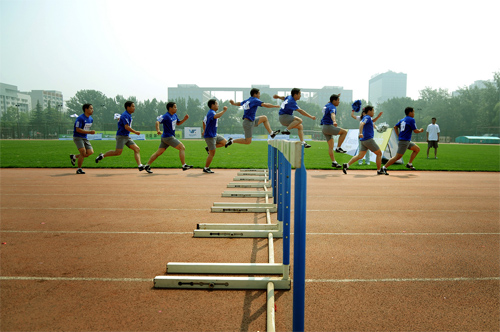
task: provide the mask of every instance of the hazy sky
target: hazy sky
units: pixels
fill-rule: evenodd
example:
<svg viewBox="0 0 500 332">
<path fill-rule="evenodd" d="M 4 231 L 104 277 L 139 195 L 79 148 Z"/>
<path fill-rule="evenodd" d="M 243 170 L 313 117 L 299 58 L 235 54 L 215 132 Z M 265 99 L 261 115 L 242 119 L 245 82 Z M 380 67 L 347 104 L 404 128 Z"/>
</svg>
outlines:
<svg viewBox="0 0 500 332">
<path fill-rule="evenodd" d="M 63 91 L 65 101 L 82 89 L 96 89 L 111 97 L 121 94 L 126 97 L 135 96 L 140 100 L 151 99 L 167 100 L 167 88 L 183 84 L 220 87 L 233 86 L 243 87 L 255 84 L 268 84 L 272 87 L 320 88 L 324 86 L 339 86 L 353 90 L 354 99 L 368 98 L 368 80 L 375 74 L 390 70 L 408 74 L 407 95 L 415 99 L 424 87 L 443 88 L 452 91 L 482 79 L 491 79 L 494 72 L 500 71 L 500 44 L 498 40 L 500 3 L 494 0 L 456 1 L 440 0 L 424 1 L 355 1 L 314 0 L 300 1 L 225 1 L 73 0 L 0 0 L 0 82 L 16 85 L 23 91 L 43 89 Z"/>
</svg>

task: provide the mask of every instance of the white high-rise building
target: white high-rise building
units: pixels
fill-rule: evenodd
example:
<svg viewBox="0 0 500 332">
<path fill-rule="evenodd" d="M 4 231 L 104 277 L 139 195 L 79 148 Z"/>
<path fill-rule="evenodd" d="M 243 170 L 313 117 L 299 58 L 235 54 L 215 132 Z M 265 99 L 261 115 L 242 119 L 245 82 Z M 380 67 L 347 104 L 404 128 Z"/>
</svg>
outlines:
<svg viewBox="0 0 500 332">
<path fill-rule="evenodd" d="M 389 72 L 374 75 L 369 81 L 369 101 L 372 105 L 376 105 L 384 102 L 392 98 L 397 98 L 406 97 L 407 89 L 407 74 L 403 73 L 396 73 L 391 71 L 387 71 Z"/>
</svg>

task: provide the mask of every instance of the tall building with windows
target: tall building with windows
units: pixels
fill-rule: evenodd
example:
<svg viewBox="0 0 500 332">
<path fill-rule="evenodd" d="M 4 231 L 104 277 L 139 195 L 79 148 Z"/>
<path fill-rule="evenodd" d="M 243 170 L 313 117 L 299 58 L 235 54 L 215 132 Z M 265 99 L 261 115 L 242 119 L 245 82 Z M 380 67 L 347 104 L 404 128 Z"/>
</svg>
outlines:
<svg viewBox="0 0 500 332">
<path fill-rule="evenodd" d="M 392 98 L 397 98 L 406 97 L 407 89 L 407 74 L 403 73 L 399 73 L 388 71 L 389 72 L 374 75 L 369 81 L 369 101 L 372 105 L 376 105 L 384 102 Z"/>
<path fill-rule="evenodd" d="M 10 107 L 16 107 L 21 112 L 29 112 L 32 108 L 31 97 L 29 94 L 25 93 L 19 91 L 17 86 L 9 84 L 0 83 L 0 115 L 4 112 Z"/>
<path fill-rule="evenodd" d="M 49 101 L 52 108 L 57 108 L 62 107 L 63 103 L 63 97 L 62 92 L 58 91 L 50 90 L 33 90 L 28 93 L 31 97 L 31 101 L 34 108 L 37 104 L 39 102 L 43 109 L 48 107 Z"/>
</svg>

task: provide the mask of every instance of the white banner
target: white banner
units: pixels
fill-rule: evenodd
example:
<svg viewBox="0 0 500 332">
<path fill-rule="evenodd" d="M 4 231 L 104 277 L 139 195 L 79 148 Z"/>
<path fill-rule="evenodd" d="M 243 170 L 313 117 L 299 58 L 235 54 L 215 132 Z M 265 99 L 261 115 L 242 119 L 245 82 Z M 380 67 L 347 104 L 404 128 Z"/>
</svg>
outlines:
<svg viewBox="0 0 500 332">
<path fill-rule="evenodd" d="M 192 139 L 201 138 L 201 127 L 185 127 L 184 130 L 184 138 L 188 139 Z"/>
</svg>

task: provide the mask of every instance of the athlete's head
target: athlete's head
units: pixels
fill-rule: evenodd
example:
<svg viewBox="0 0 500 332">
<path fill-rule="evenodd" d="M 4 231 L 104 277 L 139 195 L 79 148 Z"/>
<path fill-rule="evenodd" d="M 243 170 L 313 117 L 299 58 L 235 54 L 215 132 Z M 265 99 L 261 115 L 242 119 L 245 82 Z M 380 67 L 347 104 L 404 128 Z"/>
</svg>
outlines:
<svg viewBox="0 0 500 332">
<path fill-rule="evenodd" d="M 406 107 L 405 112 L 405 113 L 407 116 L 411 116 L 410 113 L 414 113 L 414 111 L 413 107 Z"/>
<path fill-rule="evenodd" d="M 301 96 L 301 90 L 298 88 L 294 88 L 291 90 L 291 94 L 292 96 L 295 100 L 299 100 Z"/>
<path fill-rule="evenodd" d="M 89 104 L 84 104 L 82 107 L 83 112 L 84 112 L 88 109 L 91 108 L 92 104 L 88 103 Z"/>
<path fill-rule="evenodd" d="M 371 112 L 373 111 L 374 113 L 374 107 L 370 105 L 366 106 L 363 110 L 362 116 L 367 115 L 369 115 L 372 116 L 368 113 Z"/>
<path fill-rule="evenodd" d="M 330 102 L 334 102 L 333 101 L 339 100 L 339 95 L 335 94 L 332 94 L 330 97 Z"/>
<path fill-rule="evenodd" d="M 168 102 L 166 105 L 166 106 L 167 111 L 171 112 L 169 111 L 176 109 L 176 103 L 174 102 Z"/>
<path fill-rule="evenodd" d="M 257 88 L 252 88 L 250 92 L 251 97 L 253 97 L 257 95 L 258 93 L 259 95 L 260 90 Z"/>
<path fill-rule="evenodd" d="M 434 116 L 431 120 L 433 125 L 434 124 L 435 124 L 437 120 L 436 119 Z"/>
<path fill-rule="evenodd" d="M 126 111 L 130 112 L 128 113 L 133 113 L 135 110 L 135 105 L 133 101 L 126 101 L 124 105 Z"/>
<path fill-rule="evenodd" d="M 207 104 L 210 109 L 217 110 L 214 108 L 218 108 L 218 103 L 216 99 L 210 99 Z"/>
</svg>

